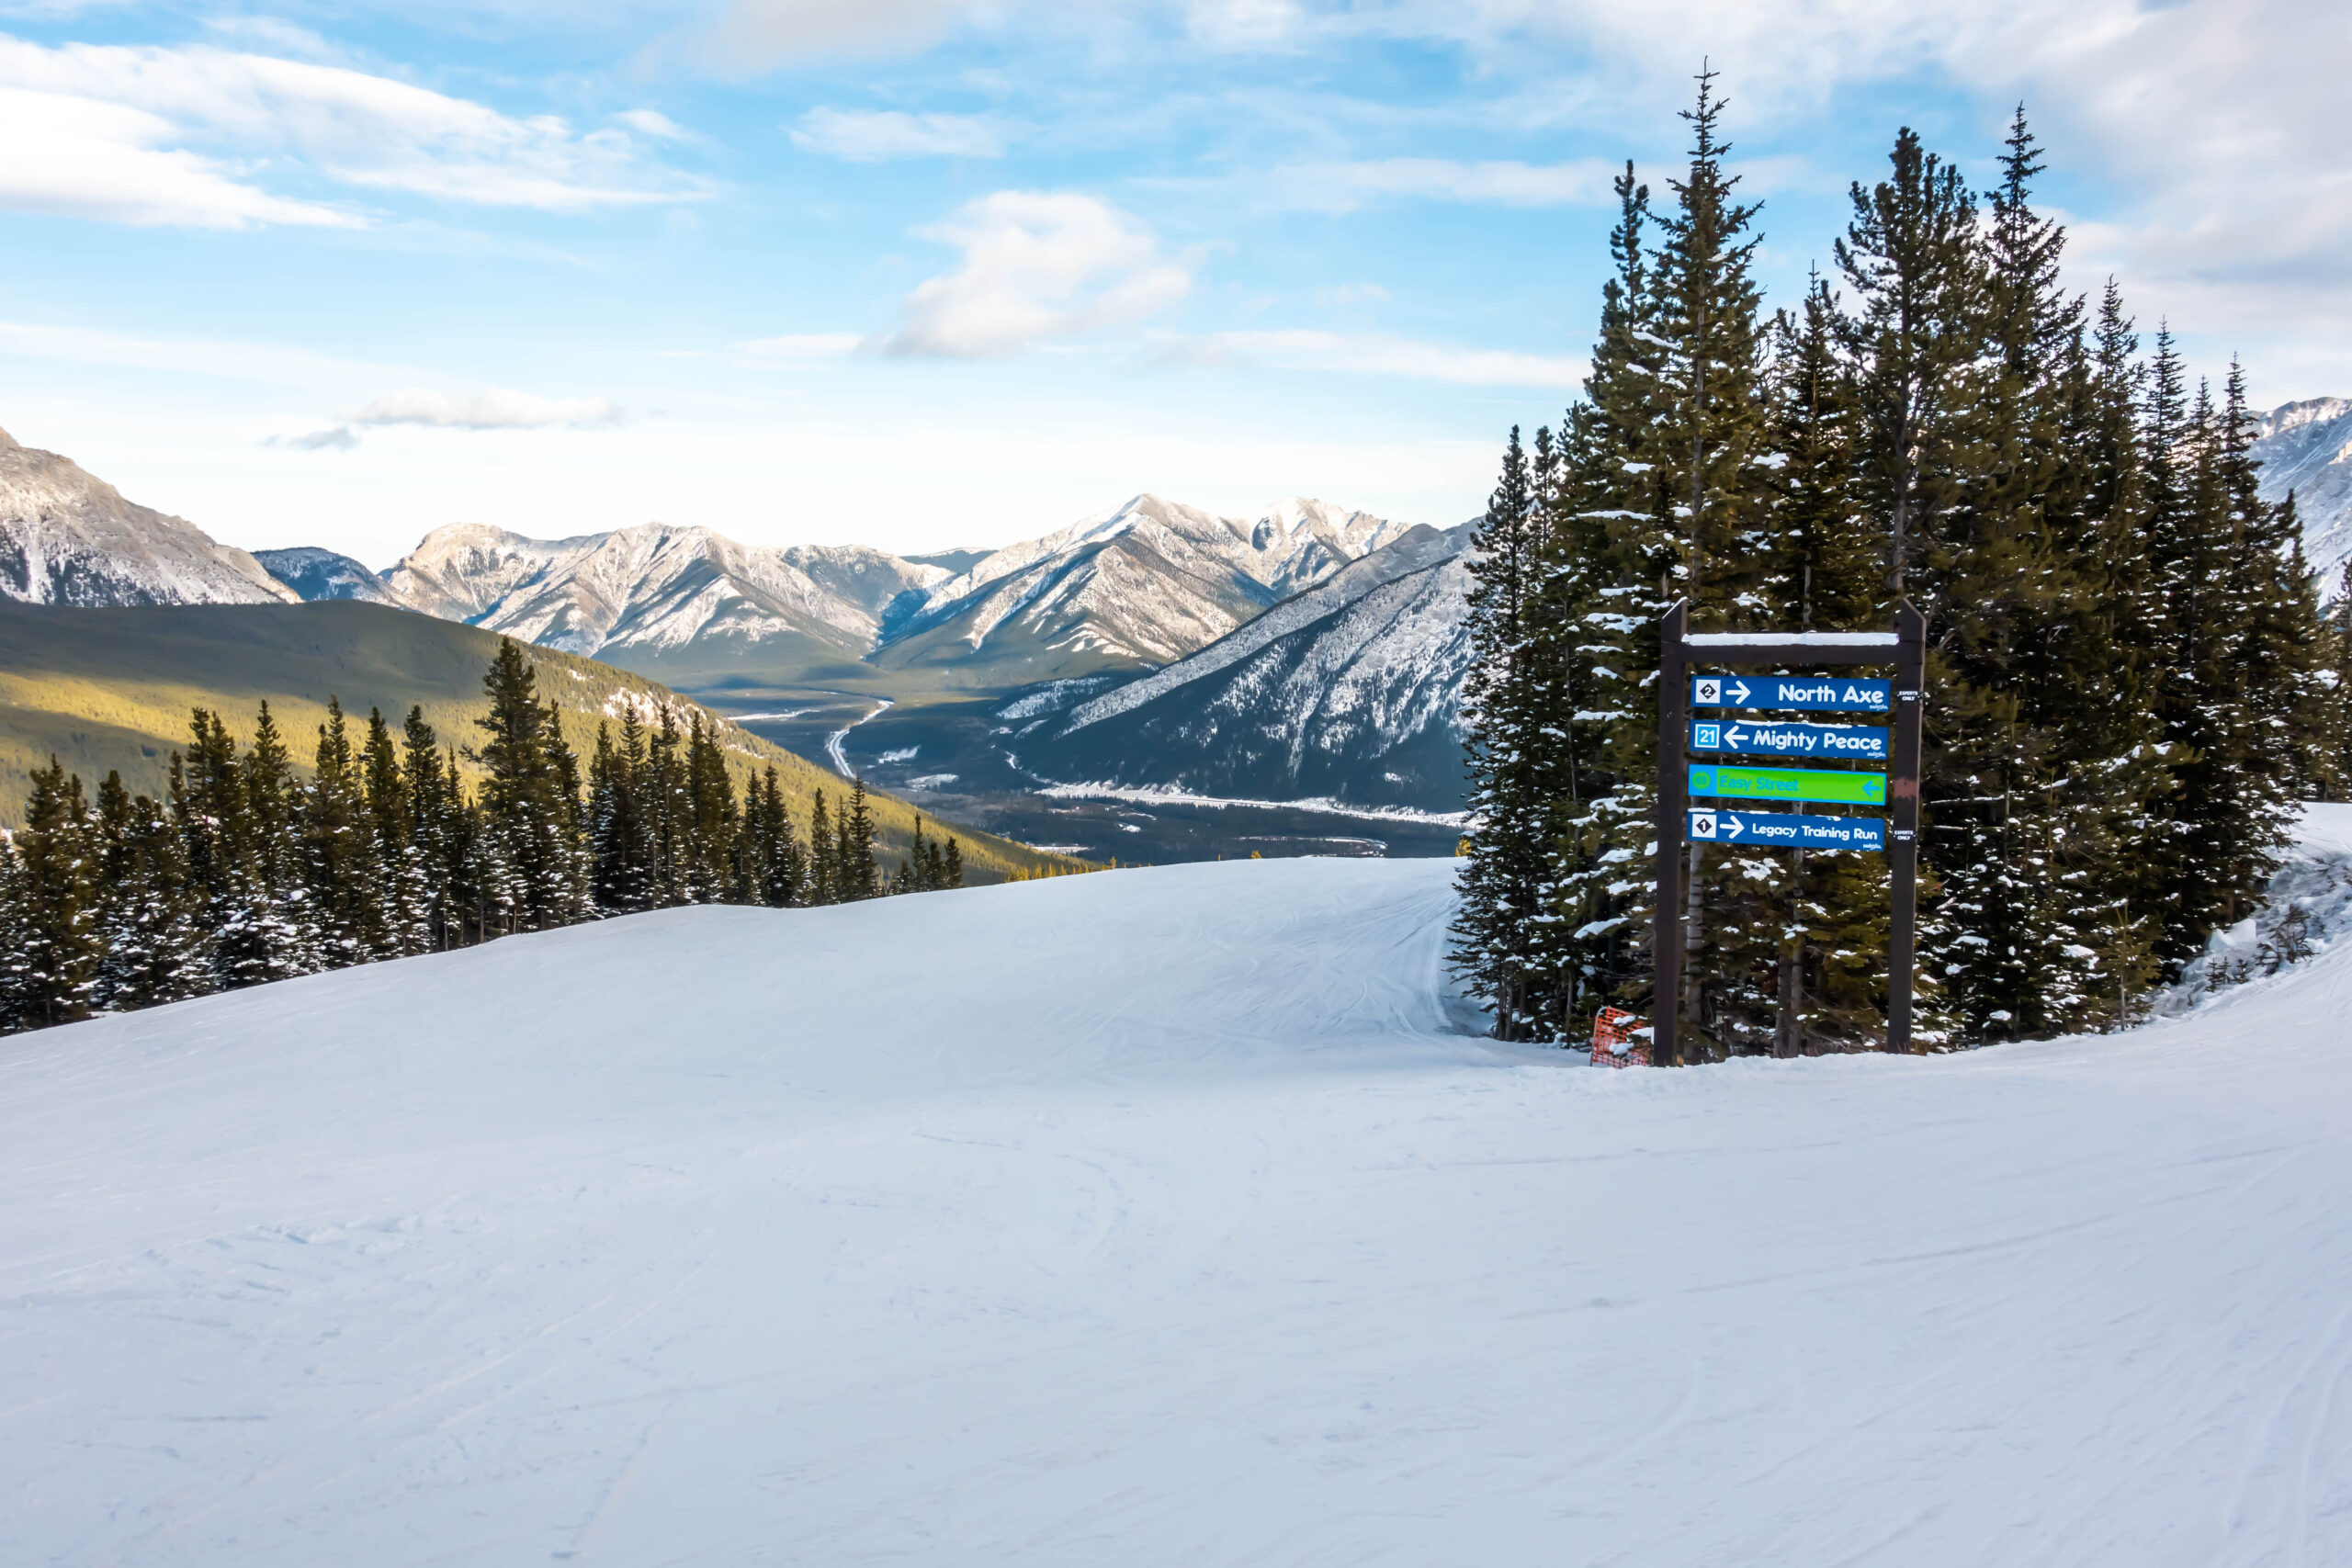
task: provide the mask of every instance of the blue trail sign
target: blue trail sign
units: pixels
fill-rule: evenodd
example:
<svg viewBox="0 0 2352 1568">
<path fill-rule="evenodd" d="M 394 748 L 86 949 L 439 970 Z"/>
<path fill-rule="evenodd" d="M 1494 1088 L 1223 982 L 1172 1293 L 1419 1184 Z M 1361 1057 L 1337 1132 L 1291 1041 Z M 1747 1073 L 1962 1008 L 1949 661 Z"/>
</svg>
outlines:
<svg viewBox="0 0 2352 1568">
<path fill-rule="evenodd" d="M 1690 678 L 1691 706 L 1871 713 L 1883 716 L 1890 713 L 1892 683 L 1888 681 L 1813 676 L 1750 676 L 1710 674 Z"/>
<path fill-rule="evenodd" d="M 1753 844 L 1780 848 L 1803 848 L 1883 852 L 1885 826 L 1883 819 L 1697 808 L 1688 812 L 1686 840 L 1692 842 Z"/>
<path fill-rule="evenodd" d="M 1690 723 L 1690 745 L 1694 751 L 1717 754 L 1814 759 L 1829 758 L 1883 763 L 1889 758 L 1889 728 L 1791 722 L 1696 720 Z"/>
</svg>

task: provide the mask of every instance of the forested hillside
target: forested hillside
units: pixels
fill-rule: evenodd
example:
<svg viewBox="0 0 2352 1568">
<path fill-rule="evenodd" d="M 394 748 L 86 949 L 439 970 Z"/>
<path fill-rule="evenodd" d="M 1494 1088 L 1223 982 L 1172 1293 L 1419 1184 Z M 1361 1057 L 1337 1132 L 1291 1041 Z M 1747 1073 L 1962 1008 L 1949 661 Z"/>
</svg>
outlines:
<svg viewBox="0 0 2352 1568">
<path fill-rule="evenodd" d="M 170 751 L 162 791 L 133 793 L 112 768 L 91 792 L 55 758 L 33 771 L 21 827 L 0 842 L 0 1031 L 38 1028 L 388 959 L 415 956 L 604 918 L 705 903 L 800 908 L 964 887 L 967 876 L 960 839 L 925 833 L 919 818 L 896 864 L 883 852 L 866 786 L 815 790 L 808 818 L 797 823 L 773 759 L 740 787 L 727 726 L 664 694 L 618 691 L 585 757 L 565 739 L 562 707 L 541 691 L 540 671 L 520 644 L 502 637 L 480 678 L 479 715 L 446 735 L 415 705 L 359 719 L 331 694 L 311 744 L 285 731 L 266 698 L 256 703 L 250 743 L 241 745 L 214 709 L 192 707 L 187 747 Z"/>
<path fill-rule="evenodd" d="M 495 633 L 368 604 L 333 602 L 305 604 L 154 607 L 127 610 L 63 609 L 0 603 L 0 824 L 21 825 L 31 773 L 54 755 L 92 789 L 112 769 L 132 793 L 163 797 L 172 750 L 187 749 L 192 708 L 215 712 L 239 744 L 250 744 L 257 705 L 267 701 L 283 734 L 307 740 L 326 719 L 330 695 L 357 722 L 375 707 L 396 724 L 415 705 L 440 735 L 463 739 L 487 705 L 481 678 L 500 645 Z M 666 707 L 684 724 L 699 708 L 649 680 L 576 655 L 533 648 L 541 695 L 556 711 L 566 745 L 583 757 L 593 750 L 597 725 L 631 707 L 649 716 Z M 846 781 L 713 715 L 713 733 L 738 791 L 773 763 L 791 816 L 806 826 L 819 788 L 837 798 Z M 989 835 L 966 833 L 963 843 L 976 882 L 1069 865 L 1068 862 Z M 900 800 L 874 796 L 877 842 L 891 856 L 910 848 L 916 813 Z M 479 767 L 460 756 L 459 768 L 469 782 L 479 780 Z M 308 768 L 309 746 L 297 746 L 297 763 Z"/>
<path fill-rule="evenodd" d="M 1473 567 L 1472 839 L 1455 958 L 1495 1004 L 1498 1033 L 1543 1040 L 1584 1029 L 1596 1007 L 1678 1008 L 1706 1055 L 1856 1048 L 1883 1038 L 1889 887 L 1880 855 L 1688 849 L 1685 993 L 1651 995 L 1660 617 L 1687 600 L 1692 631 L 1886 631 L 1905 598 L 1928 620 L 1917 989 L 1923 1041 L 1956 1043 L 2113 1027 L 2138 1015 L 2154 986 L 2249 910 L 2286 840 L 2296 804 L 2344 777 L 2347 651 L 2343 605 L 2323 623 L 2291 505 L 2262 500 L 2242 372 L 2194 385 L 2167 332 L 2144 342 L 2113 285 L 2096 304 L 2060 286 L 2064 231 L 2032 205 L 2041 159 L 2020 110 L 1992 189 L 1980 193 L 1905 129 L 1883 178 L 1852 187 L 1852 219 L 1806 299 L 1770 314 L 1751 276 L 1758 209 L 1737 200 L 1718 102 L 1702 76 L 1689 160 L 1662 210 L 1628 164 L 1586 396 L 1525 446 L 1513 431 Z"/>
</svg>

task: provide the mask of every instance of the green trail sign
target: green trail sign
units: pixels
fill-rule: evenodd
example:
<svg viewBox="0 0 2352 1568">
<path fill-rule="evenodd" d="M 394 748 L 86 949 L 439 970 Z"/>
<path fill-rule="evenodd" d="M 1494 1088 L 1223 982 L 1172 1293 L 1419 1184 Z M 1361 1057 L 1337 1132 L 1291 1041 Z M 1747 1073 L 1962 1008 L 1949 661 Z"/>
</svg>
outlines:
<svg viewBox="0 0 2352 1568">
<path fill-rule="evenodd" d="M 1694 765 L 1689 767 L 1688 795 L 1707 797 L 1883 805 L 1887 798 L 1885 774 L 1800 769 L 1749 768 Z"/>
</svg>

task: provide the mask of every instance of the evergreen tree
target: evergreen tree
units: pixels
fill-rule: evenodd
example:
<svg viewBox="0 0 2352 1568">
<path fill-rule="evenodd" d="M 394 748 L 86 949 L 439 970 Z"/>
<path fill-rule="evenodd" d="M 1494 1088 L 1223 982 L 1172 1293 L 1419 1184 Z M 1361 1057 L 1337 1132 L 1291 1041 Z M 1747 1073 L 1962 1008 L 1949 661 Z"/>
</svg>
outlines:
<svg viewBox="0 0 2352 1568">
<path fill-rule="evenodd" d="M 144 795 L 131 797 L 116 773 L 110 770 L 100 789 L 96 826 L 99 909 L 97 925 L 102 955 L 96 972 L 92 1004 L 100 1011 L 123 1011 L 170 1002 L 203 993 L 209 986 L 209 949 L 190 885 L 180 837 L 162 805 Z"/>
<path fill-rule="evenodd" d="M 805 902 L 813 907 L 841 902 L 838 863 L 838 842 L 829 813 L 824 789 L 816 790 L 809 831 L 809 851 Z"/>
<path fill-rule="evenodd" d="M 1501 478 L 1473 542 L 1468 620 L 1472 657 L 1462 696 L 1467 731 L 1469 848 L 1459 876 L 1460 904 L 1453 929 L 1453 961 L 1488 1000 L 1498 1039 L 1537 1038 L 1552 1010 L 1539 1001 L 1549 976 L 1537 964 L 1532 936 L 1539 904 L 1550 816 L 1542 780 L 1549 683 L 1529 636 L 1538 558 L 1533 480 L 1515 427 L 1504 455 Z"/>
<path fill-rule="evenodd" d="M 79 776 L 68 775 L 53 754 L 47 768 L 32 771 L 24 829 L 14 836 L 4 879 L 9 914 L 6 953 L 0 961 L 0 1001 L 10 1028 L 41 1028 L 86 1017 L 92 1004 L 102 954 L 96 832 Z"/>
<path fill-rule="evenodd" d="M 874 898 L 881 893 L 879 870 L 874 853 L 876 828 L 862 778 L 854 778 L 849 801 L 841 813 L 838 823 L 839 846 L 835 867 L 837 897 L 842 902 Z"/>
<path fill-rule="evenodd" d="M 487 737 L 471 757 L 485 773 L 481 800 L 483 830 L 478 841 L 476 874 L 484 885 L 488 902 L 507 905 L 509 923 L 522 930 L 547 930 L 579 918 L 582 899 L 576 768 L 552 713 L 537 696 L 535 672 L 512 638 L 503 638 L 484 680 L 491 711 L 474 724 Z"/>
<path fill-rule="evenodd" d="M 2324 686 L 2316 677 L 2322 634 L 2315 593 L 2302 559 L 2292 505 L 2272 507 L 2257 494 L 2257 466 L 2247 454 L 2256 434 L 2240 370 L 2233 365 L 2218 411 L 2201 392 L 2172 462 L 2185 469 L 2159 545 L 2165 570 L 2166 681 L 2160 710 L 2177 753 L 2180 787 L 2171 808 L 2175 831 L 2160 896 L 2166 925 L 2161 955 L 2177 964 L 2194 955 L 2213 928 L 2236 922 L 2257 898 L 2290 837 L 2298 803 L 2314 782 L 2304 752 L 2324 724 Z"/>
<path fill-rule="evenodd" d="M 327 722 L 319 728 L 313 777 L 300 796 L 300 826 L 307 900 L 316 925 L 319 960 L 322 967 L 336 968 L 370 961 L 385 954 L 389 933 L 384 917 L 380 852 L 366 795 L 366 784 L 338 700 L 330 694 Z"/>
<path fill-rule="evenodd" d="M 231 848 L 232 874 L 224 885 L 225 903 L 218 907 L 216 964 L 219 982 L 224 988 L 249 986 L 313 972 L 319 967 L 317 931 L 303 874 L 304 857 L 297 817 L 298 786 L 288 752 L 266 702 L 259 704 L 253 742 L 237 764 L 237 840 Z M 227 743 L 215 717 L 216 744 Z"/>
<path fill-rule="evenodd" d="M 360 764 L 370 853 L 379 902 L 380 928 L 378 956 L 393 957 L 421 953 L 433 949 L 434 878 L 420 841 L 417 807 L 401 748 L 380 711 L 371 708 Z"/>
<path fill-rule="evenodd" d="M 422 886 L 428 942 L 432 949 L 444 951 L 465 942 L 465 912 L 470 906 L 461 886 L 464 862 L 465 813 L 457 781 L 453 755 L 445 761 L 436 733 L 414 705 L 404 721 L 401 750 L 401 784 L 410 817 L 409 841 Z"/>
<path fill-rule="evenodd" d="M 2324 640 L 2322 645 L 2324 665 L 2315 682 L 2323 693 L 2317 731 L 2320 739 L 2315 750 L 2316 793 L 2320 798 L 2337 801 L 2352 798 L 2352 560 L 2347 560 L 2324 619 Z"/>
<path fill-rule="evenodd" d="M 1836 352 L 1836 299 L 1816 275 L 1799 310 L 1775 320 L 1770 385 L 1773 404 L 1763 486 L 1770 522 L 1758 549 L 1770 555 L 1765 588 L 1780 626 L 1807 631 L 1883 630 L 1881 551 L 1860 497 L 1854 470 L 1857 418 L 1851 387 Z M 1778 925 L 1770 983 L 1770 1050 L 1790 1056 L 1875 1043 L 1883 1032 L 1884 967 L 1891 918 L 1889 878 L 1882 855 L 1792 851 L 1781 876 L 1748 887 L 1754 944 Z M 1764 1026 L 1758 997 L 1743 1020 L 1744 1044 L 1753 1044 Z"/>
<path fill-rule="evenodd" d="M 732 786 L 714 734 L 698 710 L 692 714 L 687 747 L 684 834 L 686 849 L 685 897 L 691 902 L 731 902 L 738 894 L 733 862 L 739 831 L 739 814 Z"/>
<path fill-rule="evenodd" d="M 637 799 L 645 818 L 650 852 L 649 902 L 654 908 L 674 907 L 689 899 L 693 851 L 691 839 L 692 809 L 687 788 L 688 766 L 681 753 L 684 741 L 673 711 L 666 704 L 657 710 L 658 725 L 648 745 L 648 757 Z"/>
<path fill-rule="evenodd" d="M 741 830 L 743 851 L 741 859 L 741 896 L 745 900 L 776 908 L 791 907 L 801 901 L 802 861 L 775 765 L 770 763 L 762 777 L 754 779 L 748 792 Z"/>
<path fill-rule="evenodd" d="M 964 867 L 959 840 L 951 836 L 947 840 L 944 854 L 944 887 L 961 889 L 965 885 Z"/>
<path fill-rule="evenodd" d="M 1654 972 L 1649 939 L 1656 888 L 1653 873 L 1658 620 L 1676 598 L 1682 560 L 1660 417 L 1664 338 L 1656 329 L 1658 310 L 1645 244 L 1649 195 L 1629 164 L 1615 185 L 1621 210 L 1610 242 L 1615 274 L 1603 285 L 1600 330 L 1583 401 L 1569 411 L 1543 496 L 1547 515 L 1535 625 L 1555 637 L 1558 694 L 1551 715 L 1558 753 L 1549 769 L 1552 818 L 1541 912 L 1531 937 L 1536 972 L 1559 976 L 1559 1010 L 1574 1033 L 1600 1006 L 1648 1009 Z"/>
</svg>

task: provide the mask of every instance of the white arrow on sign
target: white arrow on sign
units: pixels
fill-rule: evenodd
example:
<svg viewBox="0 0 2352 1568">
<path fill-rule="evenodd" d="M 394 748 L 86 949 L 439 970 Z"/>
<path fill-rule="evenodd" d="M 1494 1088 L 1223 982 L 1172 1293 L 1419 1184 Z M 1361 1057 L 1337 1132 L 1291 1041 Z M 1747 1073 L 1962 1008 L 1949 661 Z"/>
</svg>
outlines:
<svg viewBox="0 0 2352 1568">
<path fill-rule="evenodd" d="M 1725 732 L 1725 738 L 1732 748 L 1736 749 L 1741 746 L 1746 737 L 1745 731 L 1736 725 Z"/>
<path fill-rule="evenodd" d="M 1744 821 L 1735 815 L 1724 824 L 1726 836 L 1735 840 L 1744 831 Z"/>
<path fill-rule="evenodd" d="M 1729 689 L 1733 692 L 1736 705 L 1744 705 L 1751 689 L 1742 682 L 1735 681 Z"/>
</svg>

